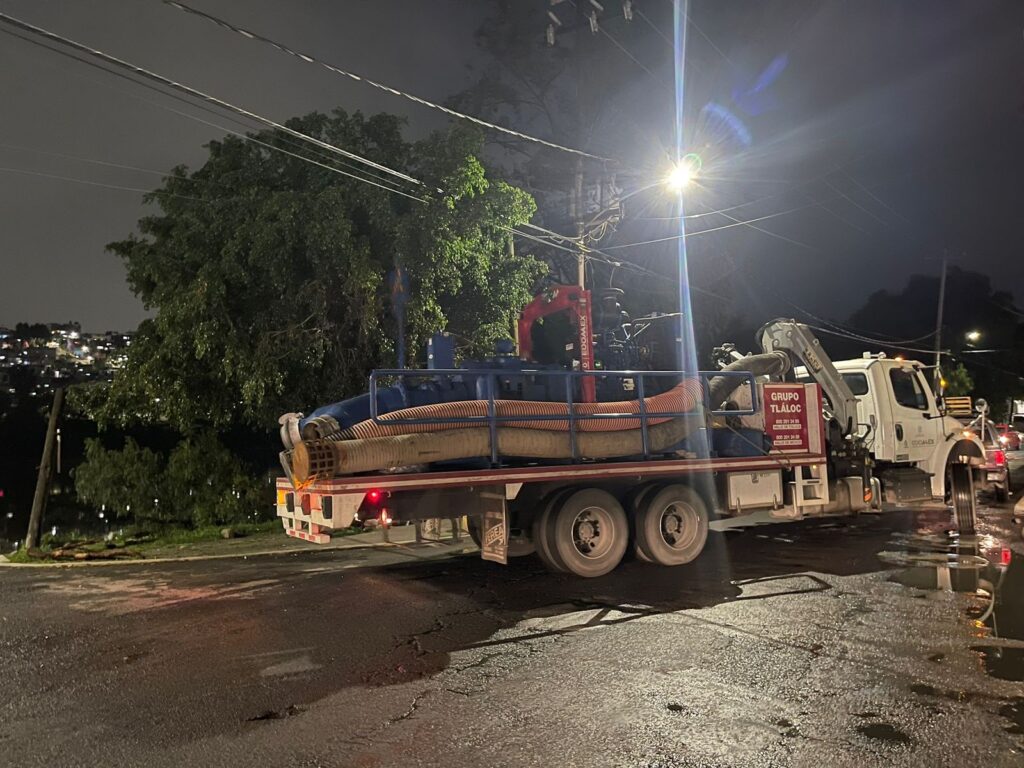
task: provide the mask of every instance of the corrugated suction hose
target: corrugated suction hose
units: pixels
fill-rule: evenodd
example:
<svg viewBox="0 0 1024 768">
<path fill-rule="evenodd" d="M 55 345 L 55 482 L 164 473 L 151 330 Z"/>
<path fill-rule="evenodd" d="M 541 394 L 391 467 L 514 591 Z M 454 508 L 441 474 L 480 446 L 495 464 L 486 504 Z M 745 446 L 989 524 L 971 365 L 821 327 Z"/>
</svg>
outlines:
<svg viewBox="0 0 1024 768">
<path fill-rule="evenodd" d="M 371 421 L 360 423 L 330 439 L 308 440 L 296 444 L 291 456 L 292 479 L 301 484 L 337 476 L 410 465 L 491 456 L 490 431 L 488 426 L 376 424 Z M 567 421 L 511 422 L 497 429 L 497 453 L 502 456 L 547 459 L 564 459 L 573 457 Z M 580 422 L 576 438 L 577 456 L 590 459 L 613 458 L 643 453 L 638 418 Z M 648 428 L 649 449 L 654 452 L 666 451 L 706 423 L 702 415 L 658 419 Z M 700 382 L 688 379 L 666 393 L 644 399 L 648 413 L 694 411 L 701 400 Z M 407 409 L 389 414 L 393 418 L 412 418 L 409 412 L 417 412 L 415 418 L 437 418 L 487 414 L 485 401 L 465 401 Z M 748 371 L 756 375 L 775 375 L 785 372 L 789 359 L 779 352 L 746 357 L 723 370 Z M 568 414 L 566 404 L 519 401 L 499 401 L 510 413 L 525 415 L 533 413 Z M 720 376 L 709 380 L 709 402 L 717 408 L 743 381 L 736 377 Z M 580 414 L 585 406 L 592 413 L 638 413 L 637 401 L 577 405 Z M 611 421 L 612 427 L 601 427 Z"/>
</svg>

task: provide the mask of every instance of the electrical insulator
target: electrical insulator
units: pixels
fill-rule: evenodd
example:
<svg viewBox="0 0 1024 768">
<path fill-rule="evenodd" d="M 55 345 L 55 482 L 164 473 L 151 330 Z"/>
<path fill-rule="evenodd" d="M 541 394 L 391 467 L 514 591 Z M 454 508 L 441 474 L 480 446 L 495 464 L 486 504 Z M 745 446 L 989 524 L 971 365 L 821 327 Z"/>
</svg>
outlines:
<svg viewBox="0 0 1024 768">
<path fill-rule="evenodd" d="M 548 46 L 555 46 L 555 28 L 553 24 L 548 24 L 546 31 L 546 41 Z"/>
<path fill-rule="evenodd" d="M 598 19 L 596 11 L 591 11 L 587 17 L 589 21 L 590 31 L 595 34 L 599 31 Z"/>
<path fill-rule="evenodd" d="M 626 21 L 632 21 L 634 16 L 633 11 L 633 4 L 632 0 L 623 0 L 623 11 L 624 17 Z"/>
</svg>

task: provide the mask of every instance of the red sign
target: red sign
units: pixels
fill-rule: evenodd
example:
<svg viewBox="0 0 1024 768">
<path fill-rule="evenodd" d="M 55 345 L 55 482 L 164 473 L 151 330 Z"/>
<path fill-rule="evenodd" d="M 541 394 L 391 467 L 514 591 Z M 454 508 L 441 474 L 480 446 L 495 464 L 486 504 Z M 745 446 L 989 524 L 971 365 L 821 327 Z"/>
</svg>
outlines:
<svg viewBox="0 0 1024 768">
<path fill-rule="evenodd" d="M 808 404 L 805 386 L 801 384 L 765 384 L 763 390 L 765 417 L 765 430 L 771 440 L 774 451 L 801 453 L 810 452 L 808 432 Z"/>
</svg>

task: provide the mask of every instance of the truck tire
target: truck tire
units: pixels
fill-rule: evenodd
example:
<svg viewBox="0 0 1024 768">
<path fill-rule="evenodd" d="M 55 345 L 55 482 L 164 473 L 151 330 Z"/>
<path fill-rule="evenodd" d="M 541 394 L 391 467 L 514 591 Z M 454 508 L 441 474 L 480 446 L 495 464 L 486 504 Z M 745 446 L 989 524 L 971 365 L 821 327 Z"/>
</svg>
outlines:
<svg viewBox="0 0 1024 768">
<path fill-rule="evenodd" d="M 709 518 L 706 505 L 700 494 L 688 486 L 679 484 L 668 486 L 648 497 L 636 519 L 636 539 L 638 548 L 650 560 L 661 565 L 674 566 L 689 563 L 699 555 L 705 546 L 708 534 Z"/>
<path fill-rule="evenodd" d="M 1007 479 L 1004 485 L 997 485 L 994 489 L 994 496 L 996 501 L 1003 504 L 1009 500 L 1011 494 L 1009 474 L 1007 475 Z"/>
<path fill-rule="evenodd" d="M 973 480 L 973 468 L 967 463 L 952 463 L 949 467 L 950 475 L 951 497 L 957 528 L 961 534 L 971 535 L 975 533 L 975 496 Z"/>
<path fill-rule="evenodd" d="M 630 516 L 631 534 L 630 546 L 633 555 L 642 562 L 650 563 L 653 561 L 637 546 L 636 533 L 636 522 L 639 518 L 644 502 L 662 486 L 654 483 L 650 483 L 645 485 L 639 486 L 630 491 L 625 500 L 624 506 Z"/>
<path fill-rule="evenodd" d="M 510 536 L 507 552 L 507 557 L 520 557 L 527 556 L 534 553 L 535 549 L 532 539 L 528 538 L 525 536 Z M 477 547 L 481 547 L 481 536 L 479 520 L 472 516 L 467 517 L 467 527 L 469 535 L 471 539 Z"/>
<path fill-rule="evenodd" d="M 543 502 L 543 509 L 535 515 L 532 530 L 532 537 L 536 552 L 539 558 L 548 569 L 555 572 L 566 572 L 566 568 L 559 560 L 554 550 L 553 541 L 549 533 L 551 529 L 550 523 L 552 513 L 557 504 L 572 491 L 563 489 L 550 494 Z"/>
<path fill-rule="evenodd" d="M 627 547 L 629 538 L 629 526 L 625 512 L 614 496 L 601 489 L 580 489 L 555 504 L 548 515 L 546 531 L 553 555 L 564 569 L 575 575 L 588 578 L 603 576 L 611 571 L 620 563 Z"/>
</svg>

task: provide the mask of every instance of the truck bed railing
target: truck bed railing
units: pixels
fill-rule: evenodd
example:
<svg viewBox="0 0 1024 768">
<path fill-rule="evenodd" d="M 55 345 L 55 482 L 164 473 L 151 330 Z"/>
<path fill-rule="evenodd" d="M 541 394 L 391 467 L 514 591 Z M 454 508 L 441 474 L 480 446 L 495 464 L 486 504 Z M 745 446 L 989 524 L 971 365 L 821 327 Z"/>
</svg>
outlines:
<svg viewBox="0 0 1024 768">
<path fill-rule="evenodd" d="M 475 369 L 378 369 L 371 372 L 369 382 L 370 418 L 376 423 L 419 425 L 485 424 L 490 429 L 491 460 L 495 465 L 500 460 L 497 451 L 497 430 L 500 425 L 517 422 L 538 421 L 568 422 L 572 460 L 578 461 L 577 440 L 578 423 L 585 421 L 608 419 L 630 419 L 639 421 L 642 450 L 645 459 L 649 457 L 649 428 L 651 419 L 661 420 L 694 415 L 695 411 L 684 412 L 659 410 L 649 412 L 645 402 L 648 379 L 655 377 L 680 379 L 694 376 L 688 371 L 584 371 Z M 382 378 L 393 378 L 402 383 L 412 379 L 470 379 L 483 382 L 485 397 L 478 398 L 488 406 L 486 415 L 474 416 L 423 418 L 389 418 L 383 423 L 378 408 L 378 381 Z M 566 406 L 566 414 L 501 415 L 497 413 L 496 404 L 499 378 L 511 379 L 531 377 L 561 377 L 564 381 L 564 400 L 558 401 Z M 758 392 L 755 377 L 748 371 L 700 371 L 696 374 L 702 383 L 703 397 L 704 416 L 745 416 L 759 413 Z M 637 411 L 616 413 L 580 413 L 577 409 L 580 404 L 574 397 L 574 382 L 583 377 L 625 379 L 634 379 Z M 751 404 L 750 409 L 712 410 L 708 401 L 708 380 L 719 377 L 728 377 L 742 380 L 738 386 L 747 386 Z"/>
</svg>

